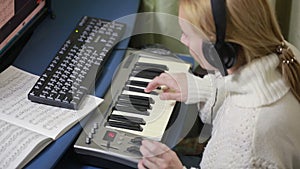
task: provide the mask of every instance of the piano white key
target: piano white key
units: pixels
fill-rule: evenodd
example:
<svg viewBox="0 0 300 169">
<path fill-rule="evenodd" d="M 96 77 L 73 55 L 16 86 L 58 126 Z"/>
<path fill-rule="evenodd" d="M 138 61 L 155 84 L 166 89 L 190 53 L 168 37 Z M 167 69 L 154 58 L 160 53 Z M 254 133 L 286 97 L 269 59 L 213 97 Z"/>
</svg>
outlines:
<svg viewBox="0 0 300 169">
<path fill-rule="evenodd" d="M 113 111 L 113 114 L 130 116 L 133 117 L 137 117 L 142 118 L 146 121 L 146 125 L 141 125 L 143 128 L 143 132 L 131 130 L 119 128 L 111 127 L 108 128 L 112 128 L 130 133 L 136 134 L 147 138 L 159 141 L 162 137 L 168 122 L 173 110 L 174 102 L 169 102 L 169 106 L 163 106 L 166 107 L 162 109 L 156 108 L 150 111 L 150 116 L 146 116 L 130 113 L 118 111 Z"/>
<path fill-rule="evenodd" d="M 137 77 L 130 76 L 129 79 L 130 80 L 134 80 L 146 82 L 151 82 L 152 80 L 153 79 L 149 79 Z"/>
<path fill-rule="evenodd" d="M 126 112 L 114 110 L 112 113 L 113 114 L 142 118 L 146 121 L 146 125 L 141 127 L 143 127 L 143 131 L 142 132 L 125 129 L 124 129 L 112 127 L 109 128 L 113 128 L 135 134 L 156 140 L 160 140 L 162 137 L 168 122 L 173 110 L 173 108 L 176 102 L 174 101 L 169 101 L 171 100 L 164 101 L 160 100 L 158 96 L 153 96 L 153 95 L 134 92 L 127 91 L 123 91 L 123 94 L 134 95 L 149 97 L 153 98 L 155 100 L 155 104 L 152 104 L 152 110 L 147 110 L 151 113 L 150 114 L 149 116 L 142 115 Z"/>
<path fill-rule="evenodd" d="M 190 68 L 190 64 L 186 64 L 188 63 L 182 64 L 185 62 L 178 62 L 170 61 L 155 59 L 148 58 L 144 57 L 140 57 L 138 61 L 138 62 L 142 62 L 158 64 L 166 65 L 169 69 L 169 70 L 165 72 L 172 73 L 183 72 L 187 72 L 189 69 Z"/>
<path fill-rule="evenodd" d="M 139 96 L 148 97 L 157 97 L 157 96 L 145 93 L 143 93 L 131 91 L 124 90 L 122 93 L 122 94 L 131 95 Z"/>
</svg>

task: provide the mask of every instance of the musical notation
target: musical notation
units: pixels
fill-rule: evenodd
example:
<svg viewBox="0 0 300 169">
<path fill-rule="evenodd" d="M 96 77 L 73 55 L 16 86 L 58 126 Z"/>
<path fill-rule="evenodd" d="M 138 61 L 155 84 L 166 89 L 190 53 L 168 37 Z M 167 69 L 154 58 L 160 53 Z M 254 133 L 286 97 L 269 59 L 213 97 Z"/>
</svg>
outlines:
<svg viewBox="0 0 300 169">
<path fill-rule="evenodd" d="M 0 120 L 0 143 L 1 141 L 0 148 L 0 169 L 15 168 L 17 168 L 18 164 L 22 163 L 22 162 L 26 156 L 30 153 L 29 148 L 29 147 L 36 146 L 43 140 L 47 139 L 47 137 L 31 131 L 6 122 Z"/>
<path fill-rule="evenodd" d="M 55 107 L 38 103 L 34 103 L 27 99 L 27 93 L 39 77 L 12 66 L 11 66 L 0 74 L 0 155 L 0 169 L 8 169 L 21 168 L 39 153 L 43 148 L 66 132 L 71 127 L 93 110 L 101 103 L 102 99 L 88 95 L 83 102 L 82 108 L 78 110 L 73 110 Z"/>
</svg>

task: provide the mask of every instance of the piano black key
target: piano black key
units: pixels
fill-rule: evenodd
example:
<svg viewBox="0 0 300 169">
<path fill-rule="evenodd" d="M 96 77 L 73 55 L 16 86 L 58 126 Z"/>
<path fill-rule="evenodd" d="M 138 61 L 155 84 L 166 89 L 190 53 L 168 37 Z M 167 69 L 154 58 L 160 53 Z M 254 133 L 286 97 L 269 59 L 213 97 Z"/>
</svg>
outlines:
<svg viewBox="0 0 300 169">
<path fill-rule="evenodd" d="M 120 99 L 116 102 L 122 104 L 127 104 L 135 106 L 140 106 L 144 107 L 148 109 L 152 109 L 152 107 L 148 101 L 134 100 L 135 99 L 129 100 L 124 99 Z"/>
<path fill-rule="evenodd" d="M 147 111 L 148 108 L 146 106 L 134 105 L 122 102 L 117 102 L 115 106 L 118 107 L 118 106 L 122 106 L 131 108 L 135 109 L 139 111 Z"/>
<path fill-rule="evenodd" d="M 135 104 L 142 105 L 146 105 L 150 106 L 150 104 L 153 104 L 154 100 L 152 98 L 148 97 L 142 97 L 144 96 L 139 97 L 140 96 L 134 95 L 130 95 L 130 92 L 127 96 L 126 94 L 121 95 L 118 97 L 118 101 L 122 101 L 131 102 Z M 133 96 L 137 96 L 137 97 L 135 97 Z"/>
<path fill-rule="evenodd" d="M 150 99 L 145 100 L 143 99 L 139 99 L 123 96 L 125 97 L 118 97 L 118 101 L 124 101 L 136 103 L 138 104 L 139 102 L 139 104 L 148 105 L 150 106 L 151 102 L 150 103 Z"/>
<path fill-rule="evenodd" d="M 170 69 L 165 65 L 150 63 L 142 62 L 138 62 L 134 65 L 136 66 L 147 67 L 151 67 L 167 71 L 168 70 Z"/>
<path fill-rule="evenodd" d="M 144 119 L 137 117 L 127 116 L 121 115 L 111 114 L 109 117 L 109 119 L 117 121 L 125 122 L 129 123 L 127 122 L 136 123 L 141 125 L 145 125 L 146 123 Z"/>
<path fill-rule="evenodd" d="M 120 111 L 130 113 L 144 115 L 148 116 L 150 115 L 149 111 L 141 111 L 136 109 L 132 107 L 121 105 L 115 105 L 114 109 Z"/>
<path fill-rule="evenodd" d="M 135 92 L 143 93 L 147 94 L 158 95 L 158 93 L 154 91 L 152 91 L 148 93 L 147 93 L 143 90 L 145 89 L 132 87 L 126 86 L 122 89 L 125 90 Z"/>
<path fill-rule="evenodd" d="M 143 131 L 143 129 L 139 124 L 133 123 L 127 123 L 115 121 L 108 121 L 107 123 L 106 121 L 106 126 L 110 126 L 113 127 L 126 129 L 138 131 Z"/>
<path fill-rule="evenodd" d="M 140 81 L 132 80 L 128 80 L 126 83 L 126 84 L 135 86 L 144 87 L 146 88 L 148 84 L 148 82 Z"/>
<path fill-rule="evenodd" d="M 136 77 L 148 79 L 154 79 L 155 77 L 160 75 L 160 73 L 151 72 L 145 71 L 147 70 L 143 70 L 141 71 L 132 71 L 130 75 L 134 77 Z"/>
<path fill-rule="evenodd" d="M 134 95 L 121 94 L 119 97 L 119 99 L 124 98 L 124 99 L 128 99 L 129 97 L 129 100 L 134 99 L 144 101 L 149 101 L 150 104 L 154 104 L 155 102 L 153 98 L 149 97 L 142 96 Z"/>
<path fill-rule="evenodd" d="M 133 71 L 143 71 L 152 72 L 160 74 L 164 72 L 165 72 L 165 70 L 157 68 L 145 66 L 141 67 L 143 66 L 135 66 L 133 69 Z"/>
</svg>

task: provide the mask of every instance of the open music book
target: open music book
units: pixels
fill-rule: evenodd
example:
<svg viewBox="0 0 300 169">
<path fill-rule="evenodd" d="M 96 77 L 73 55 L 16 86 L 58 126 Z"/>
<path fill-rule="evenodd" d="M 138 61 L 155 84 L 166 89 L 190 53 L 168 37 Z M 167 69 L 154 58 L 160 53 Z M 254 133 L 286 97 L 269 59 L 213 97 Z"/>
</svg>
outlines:
<svg viewBox="0 0 300 169">
<path fill-rule="evenodd" d="M 79 110 L 73 110 L 55 107 L 32 102 L 27 99 L 27 94 L 39 77 L 12 66 L 11 66 L 0 74 L 0 168 L 22 168 L 42 150 L 50 143 L 58 138 L 74 125 L 96 108 L 103 100 L 93 96 L 88 95 L 83 102 Z"/>
</svg>

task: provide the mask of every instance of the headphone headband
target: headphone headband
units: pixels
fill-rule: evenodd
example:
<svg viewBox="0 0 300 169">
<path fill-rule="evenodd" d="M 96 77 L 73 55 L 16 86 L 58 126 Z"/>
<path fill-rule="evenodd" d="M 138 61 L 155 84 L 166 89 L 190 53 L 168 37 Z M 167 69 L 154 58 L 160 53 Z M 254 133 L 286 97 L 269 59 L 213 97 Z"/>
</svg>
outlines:
<svg viewBox="0 0 300 169">
<path fill-rule="evenodd" d="M 223 44 L 225 40 L 226 28 L 226 5 L 225 0 L 211 0 L 211 5 L 213 14 L 214 24 L 215 22 L 216 36 L 216 41 L 215 46 L 217 47 L 219 47 Z"/>
<path fill-rule="evenodd" d="M 227 17 L 226 10 L 226 0 L 211 0 L 211 3 L 212 13 L 215 25 L 216 35 L 216 40 L 215 44 L 203 42 L 202 46 L 203 54 L 206 59 L 210 64 L 218 69 L 223 76 L 225 76 L 228 74 L 227 69 L 231 68 L 234 64 L 236 60 L 236 53 L 237 45 L 233 43 L 227 42 L 225 41 L 226 33 L 226 15 Z"/>
</svg>

